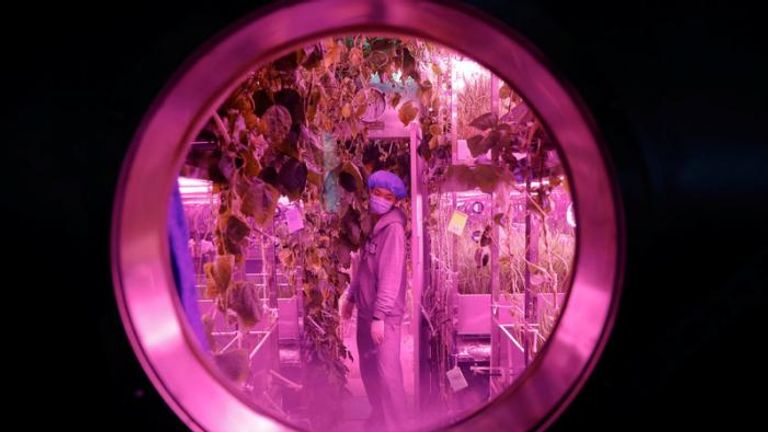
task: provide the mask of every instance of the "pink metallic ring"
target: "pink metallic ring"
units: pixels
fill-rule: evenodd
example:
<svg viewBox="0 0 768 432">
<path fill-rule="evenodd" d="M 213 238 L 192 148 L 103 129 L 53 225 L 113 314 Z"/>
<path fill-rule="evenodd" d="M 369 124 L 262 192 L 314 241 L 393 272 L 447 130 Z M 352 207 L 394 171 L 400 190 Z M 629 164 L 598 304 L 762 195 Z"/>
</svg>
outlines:
<svg viewBox="0 0 768 432">
<path fill-rule="evenodd" d="M 522 431 L 543 428 L 552 422 L 576 395 L 593 368 L 609 336 L 617 310 L 624 260 L 623 217 L 616 187 L 589 116 L 577 101 L 577 97 L 545 67 L 542 61 L 520 37 L 491 18 L 459 6 L 428 1 L 378 0 L 360 1 L 324 0 L 289 4 L 255 14 L 232 29 L 191 59 L 166 87 L 144 119 L 132 143 L 122 169 L 113 210 L 111 262 L 116 296 L 124 325 L 141 364 L 164 399 L 192 429 L 211 431 L 254 430 L 292 430 L 288 425 L 259 411 L 241 396 L 208 360 L 194 341 L 174 289 L 166 227 L 170 194 L 190 143 L 212 113 L 252 69 L 322 37 L 346 33 L 363 32 L 424 38 L 470 56 L 514 87 L 534 109 L 560 147 L 560 157 L 568 172 L 578 222 L 574 274 L 566 306 L 547 344 L 521 378 L 498 398 L 449 429 Z"/>
</svg>

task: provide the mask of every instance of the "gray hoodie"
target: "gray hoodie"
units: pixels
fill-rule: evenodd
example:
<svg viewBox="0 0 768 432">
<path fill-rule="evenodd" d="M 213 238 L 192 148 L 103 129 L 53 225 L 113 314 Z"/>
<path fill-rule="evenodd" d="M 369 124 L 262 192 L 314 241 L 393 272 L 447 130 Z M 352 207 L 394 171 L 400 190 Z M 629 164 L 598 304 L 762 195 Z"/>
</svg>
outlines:
<svg viewBox="0 0 768 432">
<path fill-rule="evenodd" d="M 359 264 L 348 290 L 347 298 L 356 304 L 358 309 L 358 319 L 383 319 L 390 317 L 398 319 L 402 317 L 404 310 L 406 282 L 405 216 L 399 208 L 394 208 L 380 217 L 368 239 L 361 249 Z"/>
</svg>

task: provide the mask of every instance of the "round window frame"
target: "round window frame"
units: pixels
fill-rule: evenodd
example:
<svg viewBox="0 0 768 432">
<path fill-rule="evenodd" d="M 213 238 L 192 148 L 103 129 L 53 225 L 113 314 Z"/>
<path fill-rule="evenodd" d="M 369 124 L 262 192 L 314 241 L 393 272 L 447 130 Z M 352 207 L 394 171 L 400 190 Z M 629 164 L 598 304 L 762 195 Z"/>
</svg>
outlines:
<svg viewBox="0 0 768 432">
<path fill-rule="evenodd" d="M 286 4 L 257 11 L 206 46 L 183 66 L 153 104 L 132 141 L 120 175 L 113 208 L 111 258 L 115 294 L 122 319 L 136 356 L 158 391 L 179 417 L 193 429 L 211 431 L 244 430 L 294 430 L 288 425 L 254 408 L 209 362 L 192 337 L 174 289 L 166 225 L 172 188 L 194 135 L 250 70 L 312 41 L 333 35 L 360 32 L 425 38 L 469 56 L 512 85 L 532 107 L 555 140 L 570 183 L 578 223 L 573 275 L 566 305 L 547 343 L 532 364 L 509 389 L 467 418 L 445 428 L 456 430 L 531 430 L 546 427 L 567 407 L 595 366 L 613 326 L 620 296 L 624 261 L 623 218 L 617 188 L 593 122 L 574 92 L 555 76 L 528 42 L 496 20 L 472 9 L 454 4 L 408 0 L 368 1 L 324 0 Z M 472 28 L 473 32 L 460 32 L 459 28 Z"/>
</svg>

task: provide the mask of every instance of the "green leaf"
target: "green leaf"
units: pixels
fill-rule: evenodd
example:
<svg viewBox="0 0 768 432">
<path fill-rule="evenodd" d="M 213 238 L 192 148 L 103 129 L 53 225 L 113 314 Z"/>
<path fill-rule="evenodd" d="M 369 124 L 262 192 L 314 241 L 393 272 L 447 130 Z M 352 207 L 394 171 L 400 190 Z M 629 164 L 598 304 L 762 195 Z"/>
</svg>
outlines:
<svg viewBox="0 0 768 432">
<path fill-rule="evenodd" d="M 499 172 L 496 167 L 492 166 L 477 166 L 472 171 L 472 172 L 476 186 L 486 193 L 493 193 L 500 178 Z"/>
<path fill-rule="evenodd" d="M 492 129 L 488 134 L 483 140 L 478 147 L 482 150 L 480 154 L 484 154 L 489 150 L 496 147 L 499 144 L 501 135 L 498 131 Z M 477 154 L 473 156 L 478 156 Z"/>
<path fill-rule="evenodd" d="M 483 135 L 476 135 L 471 137 L 467 140 L 467 144 L 470 152 L 474 158 L 486 152 L 482 150 L 481 144 L 484 139 Z"/>
<path fill-rule="evenodd" d="M 477 157 L 486 153 L 491 149 L 496 147 L 500 141 L 500 135 L 498 131 L 492 129 L 486 136 L 478 135 L 472 137 L 467 140 L 469 150 L 473 157 Z"/>
<path fill-rule="evenodd" d="M 470 126 L 474 127 L 481 130 L 485 131 L 494 127 L 495 127 L 498 122 L 498 118 L 496 114 L 490 112 L 482 115 L 470 122 Z"/>
</svg>

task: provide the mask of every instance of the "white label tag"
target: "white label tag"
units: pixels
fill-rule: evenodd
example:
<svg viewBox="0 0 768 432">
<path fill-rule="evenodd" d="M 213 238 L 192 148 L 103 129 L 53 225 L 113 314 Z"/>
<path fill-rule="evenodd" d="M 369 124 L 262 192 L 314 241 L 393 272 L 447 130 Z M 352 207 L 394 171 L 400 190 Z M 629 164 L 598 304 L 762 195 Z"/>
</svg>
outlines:
<svg viewBox="0 0 768 432">
<path fill-rule="evenodd" d="M 468 387 L 468 384 L 461 370 L 457 366 L 453 366 L 455 367 L 446 372 L 447 377 L 450 385 L 453 391 L 456 392 Z"/>
<path fill-rule="evenodd" d="M 296 207 L 292 207 L 294 206 L 288 208 L 285 214 L 289 232 L 293 233 L 304 228 L 303 217 L 300 210 Z"/>
</svg>

